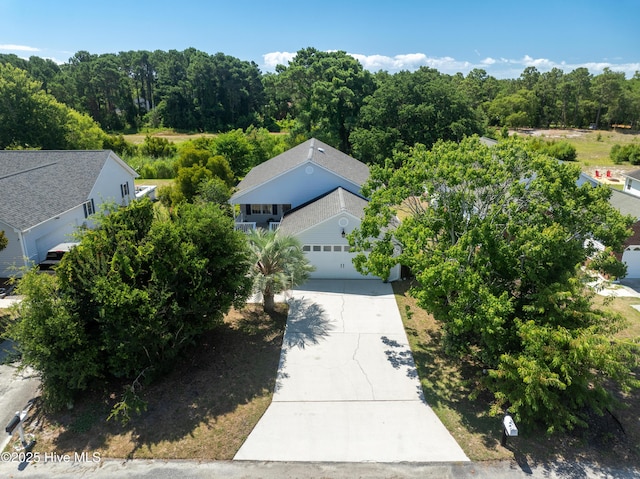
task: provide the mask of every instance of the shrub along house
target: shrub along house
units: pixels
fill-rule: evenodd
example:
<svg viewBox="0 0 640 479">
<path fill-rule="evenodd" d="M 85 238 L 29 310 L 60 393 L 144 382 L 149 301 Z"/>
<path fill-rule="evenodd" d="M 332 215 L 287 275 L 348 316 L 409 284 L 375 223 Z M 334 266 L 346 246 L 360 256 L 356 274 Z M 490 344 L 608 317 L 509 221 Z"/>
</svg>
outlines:
<svg viewBox="0 0 640 479">
<path fill-rule="evenodd" d="M 360 275 L 353 265 L 352 260 L 355 254 L 350 251 L 346 235 L 359 226 L 368 200 L 361 195 L 361 188 L 369 176 L 369 167 L 363 163 L 316 139 L 311 139 L 253 168 L 238 185 L 230 200 L 231 205 L 237 205 L 236 228 L 246 230 L 258 227 L 274 229 L 298 238 L 308 259 L 317 268 L 310 277 L 326 279 L 359 279 L 376 277 Z M 399 264 L 391 272 L 389 277 L 383 279 L 391 281 L 398 279 L 400 274 Z"/>
<path fill-rule="evenodd" d="M 0 231 L 4 231 L 8 239 L 8 247 L 0 252 L 0 277 L 8 277 L 18 273 L 17 268 L 43 261 L 49 249 L 58 244 L 71 241 L 71 235 L 78 227 L 91 226 L 90 216 L 105 202 L 127 205 L 135 196 L 134 179 L 138 174 L 110 150 L 82 151 L 25 151 L 0 151 Z"/>
</svg>

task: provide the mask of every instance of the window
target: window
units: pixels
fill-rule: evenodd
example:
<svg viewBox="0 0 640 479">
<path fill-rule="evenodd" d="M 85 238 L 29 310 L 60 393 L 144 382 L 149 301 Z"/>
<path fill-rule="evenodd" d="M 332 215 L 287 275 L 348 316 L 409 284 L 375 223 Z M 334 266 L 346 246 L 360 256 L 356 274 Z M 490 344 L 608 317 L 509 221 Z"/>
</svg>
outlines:
<svg viewBox="0 0 640 479">
<path fill-rule="evenodd" d="M 333 247 L 333 251 L 336 252 L 341 252 L 342 250 L 342 246 L 338 245 L 334 246 Z"/>
<path fill-rule="evenodd" d="M 304 245 L 302 249 L 304 251 L 302 252 L 307 252 L 311 251 L 311 246 L 309 245 Z"/>
<path fill-rule="evenodd" d="M 283 204 L 282 206 L 282 210 L 283 214 L 291 210 L 291 204 Z"/>
<path fill-rule="evenodd" d="M 126 197 L 124 196 L 129 196 L 129 186 L 128 182 L 125 183 L 120 185 L 122 198 Z"/>
<path fill-rule="evenodd" d="M 272 213 L 272 205 L 268 204 L 252 204 L 251 207 L 251 214 L 256 214 L 271 215 Z"/>
<path fill-rule="evenodd" d="M 313 245 L 313 251 L 316 252 L 320 252 L 321 250 L 321 246 L 319 245 Z"/>
<path fill-rule="evenodd" d="M 85 218 L 95 213 L 95 207 L 94 200 L 92 199 L 82 204 L 84 205 L 83 206 L 84 214 Z"/>
<path fill-rule="evenodd" d="M 323 247 L 323 251 L 326 252 L 331 252 L 332 248 L 330 245 L 324 245 Z"/>
</svg>

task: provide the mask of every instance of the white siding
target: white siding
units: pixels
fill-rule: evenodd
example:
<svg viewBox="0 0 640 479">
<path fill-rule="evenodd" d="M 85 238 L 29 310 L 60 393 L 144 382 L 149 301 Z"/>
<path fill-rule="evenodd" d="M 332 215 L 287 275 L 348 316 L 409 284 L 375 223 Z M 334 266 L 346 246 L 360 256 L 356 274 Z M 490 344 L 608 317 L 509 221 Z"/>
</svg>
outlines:
<svg viewBox="0 0 640 479">
<path fill-rule="evenodd" d="M 111 155 L 103 167 L 97 179 L 91 192 L 90 197 L 94 200 L 96 211 L 100 211 L 100 204 L 107 202 L 114 202 L 120 205 L 128 205 L 131 200 L 135 198 L 135 191 L 134 176 L 128 167 L 122 164 Z M 128 183 L 129 194 L 122 197 L 121 185 Z"/>
<path fill-rule="evenodd" d="M 627 177 L 625 181 L 625 184 L 624 191 L 635 196 L 640 196 L 640 180 L 632 179 L 634 178 Z"/>
<path fill-rule="evenodd" d="M 87 221 L 84 216 L 84 211 L 81 205 L 57 217 L 35 226 L 23 232 L 23 239 L 28 262 L 38 263 L 44 260 L 48 250 L 60 243 L 74 241 L 72 234 Z"/>
<path fill-rule="evenodd" d="M 623 253 L 622 260 L 627 266 L 627 278 L 640 278 L 640 245 L 631 245 L 627 247 Z"/>
<path fill-rule="evenodd" d="M 297 237 L 304 246 L 309 246 L 311 250 L 305 252 L 307 259 L 317 268 L 310 276 L 316 279 L 378 279 L 372 275 L 362 276 L 355 268 L 352 261 L 356 254 L 349 252 L 348 240 L 342 237 L 342 230 L 345 229 L 345 236 L 361 223 L 358 219 L 346 213 L 336 216 L 307 230 L 300 233 Z"/>
<path fill-rule="evenodd" d="M 38 263 L 44 260 L 48 250 L 59 243 L 73 241 L 72 234 L 81 226 L 92 226 L 91 219 L 86 217 L 82 203 L 70 210 L 22 232 L 22 240 L 24 244 L 20 244 L 19 234 L 14 232 L 12 228 L 4 228 L 0 222 L 0 229 L 4 229 L 7 235 L 11 234 L 9 247 L 0 253 L 0 277 L 6 277 L 16 273 L 9 267 L 18 261 L 20 267 L 29 264 Z M 100 205 L 105 202 L 114 202 L 121 205 L 127 205 L 135 196 L 134 172 L 114 156 L 110 156 L 99 175 L 87 201 L 93 201 L 96 212 L 100 210 Z M 129 194 L 123 197 L 121 185 L 129 183 Z"/>
<path fill-rule="evenodd" d="M 340 186 L 354 193 L 359 193 L 360 187 L 314 164 L 306 163 L 234 199 L 234 204 L 290 204 L 294 208 L 328 192 Z"/>
</svg>

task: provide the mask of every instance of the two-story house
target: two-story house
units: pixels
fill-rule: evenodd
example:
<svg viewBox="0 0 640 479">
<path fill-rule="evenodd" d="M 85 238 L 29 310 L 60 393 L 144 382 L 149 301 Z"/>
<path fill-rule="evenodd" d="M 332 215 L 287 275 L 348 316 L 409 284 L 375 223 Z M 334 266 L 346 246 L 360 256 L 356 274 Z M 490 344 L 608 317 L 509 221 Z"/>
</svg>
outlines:
<svg viewBox="0 0 640 479">
<path fill-rule="evenodd" d="M 361 275 L 353 265 L 352 260 L 355 254 L 351 252 L 346 235 L 359 226 L 368 200 L 361 195 L 361 188 L 369 176 L 369 169 L 367 165 L 316 139 L 311 139 L 253 168 L 239 184 L 230 201 L 237 209 L 236 225 L 238 229 L 248 229 L 257 227 L 278 228 L 281 232 L 298 238 L 308 259 L 316 268 L 311 278 L 334 279 L 361 279 L 375 277 Z M 398 264 L 385 280 L 393 281 L 400 277 L 400 268 Z"/>
</svg>

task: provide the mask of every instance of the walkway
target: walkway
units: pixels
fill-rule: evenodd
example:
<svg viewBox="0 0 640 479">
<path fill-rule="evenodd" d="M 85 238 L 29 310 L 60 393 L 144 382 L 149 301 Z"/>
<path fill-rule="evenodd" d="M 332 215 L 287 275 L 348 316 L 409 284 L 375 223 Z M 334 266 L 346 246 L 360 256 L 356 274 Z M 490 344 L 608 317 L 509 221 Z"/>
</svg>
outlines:
<svg viewBox="0 0 640 479">
<path fill-rule="evenodd" d="M 390 285 L 375 280 L 315 280 L 294 291 L 285 333 L 273 402 L 236 455 L 235 460 L 281 461 L 376 462 L 394 462 L 469 461 L 464 453 L 425 401 L 396 303 Z"/>
</svg>

